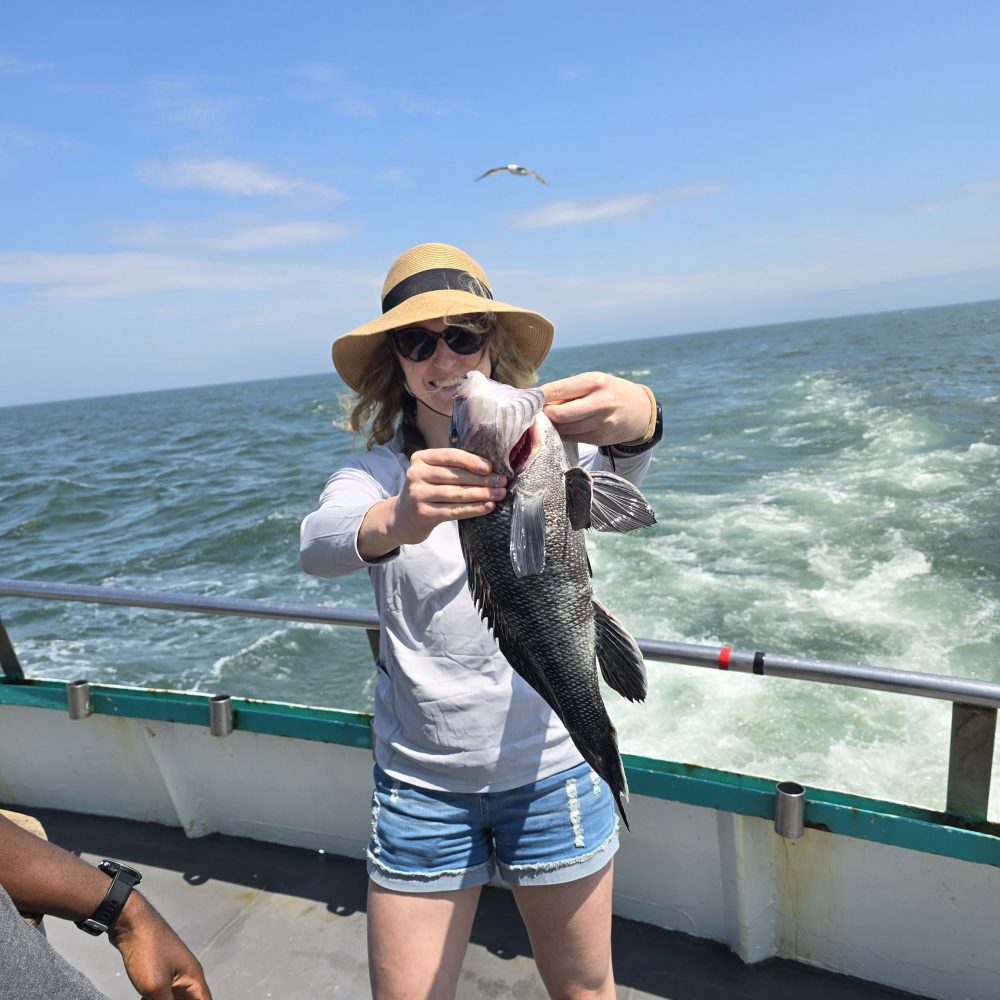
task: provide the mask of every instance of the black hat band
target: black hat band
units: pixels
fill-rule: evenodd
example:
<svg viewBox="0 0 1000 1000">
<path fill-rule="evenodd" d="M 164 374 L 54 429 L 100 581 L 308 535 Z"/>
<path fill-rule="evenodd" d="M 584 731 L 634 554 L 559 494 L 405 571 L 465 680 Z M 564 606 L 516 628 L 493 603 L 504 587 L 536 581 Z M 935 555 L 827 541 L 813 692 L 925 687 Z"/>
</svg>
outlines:
<svg viewBox="0 0 1000 1000">
<path fill-rule="evenodd" d="M 472 277 L 467 271 L 453 268 L 433 268 L 418 272 L 400 281 L 386 294 L 382 301 L 382 312 L 386 313 L 408 299 L 416 295 L 431 291 L 446 290 L 458 290 L 492 299 L 492 294 L 485 284 Z"/>
</svg>

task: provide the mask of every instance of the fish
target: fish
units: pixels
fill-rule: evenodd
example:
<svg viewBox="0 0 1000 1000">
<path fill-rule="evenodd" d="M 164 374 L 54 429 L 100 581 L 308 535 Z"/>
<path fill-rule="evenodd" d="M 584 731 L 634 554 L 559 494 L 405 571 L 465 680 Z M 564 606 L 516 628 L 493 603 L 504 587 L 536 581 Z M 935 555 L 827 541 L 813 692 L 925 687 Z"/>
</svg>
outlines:
<svg viewBox="0 0 1000 1000">
<path fill-rule="evenodd" d="M 624 478 L 609 472 L 589 472 L 570 463 L 559 433 L 543 411 L 544 395 L 540 389 L 509 387 L 473 370 L 456 386 L 450 431 L 450 445 L 479 455 L 509 477 L 505 497 L 487 514 L 458 521 L 460 544 L 466 563 L 469 588 L 476 607 L 509 664 L 545 700 L 561 720 L 584 759 L 610 787 L 622 822 L 630 829 L 623 803 L 628 801 L 628 787 L 616 731 L 602 698 L 597 669 L 611 688 L 630 701 L 643 702 L 648 688 L 644 661 L 634 637 L 593 594 L 584 530 L 627 531 L 655 524 L 655 514 L 639 490 Z"/>
</svg>

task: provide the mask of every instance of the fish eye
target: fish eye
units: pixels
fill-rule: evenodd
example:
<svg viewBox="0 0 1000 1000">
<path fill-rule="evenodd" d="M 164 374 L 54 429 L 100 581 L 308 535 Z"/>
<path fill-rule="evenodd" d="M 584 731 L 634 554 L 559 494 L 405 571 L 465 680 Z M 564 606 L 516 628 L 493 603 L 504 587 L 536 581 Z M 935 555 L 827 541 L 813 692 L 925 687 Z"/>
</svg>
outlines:
<svg viewBox="0 0 1000 1000">
<path fill-rule="evenodd" d="M 451 423 L 449 434 L 449 442 L 453 447 L 457 447 L 459 443 L 459 435 L 455 425 Z"/>
</svg>

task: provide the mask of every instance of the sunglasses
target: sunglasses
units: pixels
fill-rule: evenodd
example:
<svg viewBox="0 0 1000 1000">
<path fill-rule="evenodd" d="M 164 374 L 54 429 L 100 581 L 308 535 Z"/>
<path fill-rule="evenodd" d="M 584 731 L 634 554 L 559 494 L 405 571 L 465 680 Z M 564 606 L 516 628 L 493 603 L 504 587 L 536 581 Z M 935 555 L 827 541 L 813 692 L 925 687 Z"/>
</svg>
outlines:
<svg viewBox="0 0 1000 1000">
<path fill-rule="evenodd" d="M 394 349 L 403 357 L 413 362 L 421 362 L 430 358 L 436 350 L 438 341 L 443 339 L 450 350 L 460 355 L 471 355 L 481 350 L 489 336 L 489 332 L 478 332 L 459 326 L 449 326 L 440 334 L 421 327 L 411 327 L 387 332 Z"/>
</svg>

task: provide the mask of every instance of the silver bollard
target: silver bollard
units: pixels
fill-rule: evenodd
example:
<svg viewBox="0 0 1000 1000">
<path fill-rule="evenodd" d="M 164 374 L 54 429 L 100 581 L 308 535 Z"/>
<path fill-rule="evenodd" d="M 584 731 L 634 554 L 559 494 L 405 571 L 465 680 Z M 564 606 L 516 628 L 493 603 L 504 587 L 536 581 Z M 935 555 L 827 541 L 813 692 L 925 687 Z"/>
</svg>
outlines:
<svg viewBox="0 0 1000 1000">
<path fill-rule="evenodd" d="M 787 839 L 796 839 L 802 836 L 804 828 L 805 796 L 805 787 L 793 781 L 786 781 L 776 784 L 774 826 L 776 833 Z"/>
<path fill-rule="evenodd" d="M 210 710 L 210 729 L 212 736 L 223 737 L 230 735 L 233 730 L 233 720 L 231 696 L 227 695 L 215 695 L 210 698 L 209 706 Z"/>
<path fill-rule="evenodd" d="M 92 706 L 88 680 L 74 680 L 67 683 L 67 702 L 69 718 L 75 720 L 84 719 L 92 714 Z"/>
</svg>

